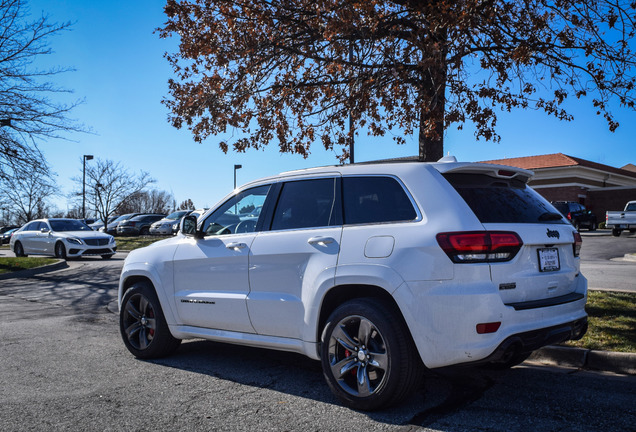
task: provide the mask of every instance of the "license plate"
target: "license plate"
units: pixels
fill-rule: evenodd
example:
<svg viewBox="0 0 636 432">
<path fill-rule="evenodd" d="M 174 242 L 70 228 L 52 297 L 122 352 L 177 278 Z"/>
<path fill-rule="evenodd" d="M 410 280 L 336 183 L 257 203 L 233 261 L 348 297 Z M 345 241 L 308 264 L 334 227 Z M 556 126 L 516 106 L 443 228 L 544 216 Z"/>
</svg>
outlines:
<svg viewBox="0 0 636 432">
<path fill-rule="evenodd" d="M 539 248 L 538 251 L 539 264 L 539 268 L 541 272 L 547 272 L 556 271 L 560 270 L 560 264 L 558 250 L 557 248 Z"/>
</svg>

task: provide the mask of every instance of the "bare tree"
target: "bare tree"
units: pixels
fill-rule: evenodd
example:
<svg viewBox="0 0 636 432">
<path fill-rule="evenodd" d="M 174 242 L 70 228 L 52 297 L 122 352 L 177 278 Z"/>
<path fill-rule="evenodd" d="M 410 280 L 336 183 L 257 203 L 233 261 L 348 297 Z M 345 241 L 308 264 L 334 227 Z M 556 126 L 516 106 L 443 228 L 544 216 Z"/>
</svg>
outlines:
<svg viewBox="0 0 636 432">
<path fill-rule="evenodd" d="M 44 166 L 29 170 L 20 169 L 14 165 L 11 169 L 11 174 L 6 174 L 1 183 L 3 192 L 8 202 L 5 206 L 12 212 L 18 223 L 22 224 L 34 219 L 46 216 L 48 206 L 47 199 L 52 196 L 57 194 L 58 190 L 53 179 L 54 175 Z"/>
<path fill-rule="evenodd" d="M 195 208 L 194 204 L 191 199 L 188 199 L 184 201 L 179 205 L 178 210 L 194 210 Z"/>
<path fill-rule="evenodd" d="M 150 213 L 168 213 L 172 203 L 173 197 L 170 193 L 153 189 L 149 191 L 141 191 L 131 195 L 122 202 L 119 207 L 119 211 L 122 213 L 141 212 Z"/>
<path fill-rule="evenodd" d="M 81 131 L 83 128 L 68 118 L 69 111 L 80 102 L 65 104 L 52 101 L 51 96 L 71 92 L 48 82 L 51 78 L 70 69 L 58 68 L 41 70 L 34 66 L 34 60 L 53 51 L 49 47 L 49 38 L 70 28 L 70 23 L 51 23 L 46 15 L 31 20 L 25 0 L 0 0 L 0 177 L 9 177 L 12 165 L 22 171 L 32 170 L 43 164 L 44 160 L 37 146 L 39 140 L 50 138 L 59 138 L 61 133 L 71 131 Z"/>
<path fill-rule="evenodd" d="M 94 209 L 105 226 L 109 216 L 118 212 L 126 199 L 141 192 L 149 185 L 155 182 L 147 172 L 142 171 L 138 174 L 131 173 L 124 167 L 114 161 L 97 159 L 95 163 L 86 167 L 86 203 Z M 82 195 L 82 177 L 72 178 L 79 186 L 79 192 L 74 193 L 77 197 Z"/>
</svg>

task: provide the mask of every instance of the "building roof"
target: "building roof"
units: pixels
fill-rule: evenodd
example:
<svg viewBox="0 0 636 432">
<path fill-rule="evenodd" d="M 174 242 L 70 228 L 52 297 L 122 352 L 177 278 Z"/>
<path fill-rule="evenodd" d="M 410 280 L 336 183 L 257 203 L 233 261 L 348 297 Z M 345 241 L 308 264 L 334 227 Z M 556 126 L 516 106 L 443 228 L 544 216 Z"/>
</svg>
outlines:
<svg viewBox="0 0 636 432">
<path fill-rule="evenodd" d="M 635 172 L 636 172 L 636 165 L 630 163 L 622 167 L 621 168 L 621 169 L 630 171 Z"/>
<path fill-rule="evenodd" d="M 552 154 L 514 158 L 484 161 L 481 162 L 495 164 L 508 165 L 531 170 L 535 170 L 545 168 L 553 168 L 573 166 L 581 166 L 636 178 L 636 170 L 632 170 L 626 167 L 627 169 L 618 168 L 559 153 Z"/>
</svg>

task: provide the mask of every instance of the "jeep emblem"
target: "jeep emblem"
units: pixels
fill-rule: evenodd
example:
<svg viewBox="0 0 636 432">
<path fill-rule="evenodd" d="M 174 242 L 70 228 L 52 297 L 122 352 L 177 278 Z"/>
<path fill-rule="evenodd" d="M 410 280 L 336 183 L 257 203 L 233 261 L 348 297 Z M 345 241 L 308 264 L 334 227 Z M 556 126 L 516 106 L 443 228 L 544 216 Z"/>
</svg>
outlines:
<svg viewBox="0 0 636 432">
<path fill-rule="evenodd" d="M 560 238 L 560 235 L 558 231 L 557 230 L 553 230 L 547 229 L 547 237 L 552 238 Z"/>
</svg>

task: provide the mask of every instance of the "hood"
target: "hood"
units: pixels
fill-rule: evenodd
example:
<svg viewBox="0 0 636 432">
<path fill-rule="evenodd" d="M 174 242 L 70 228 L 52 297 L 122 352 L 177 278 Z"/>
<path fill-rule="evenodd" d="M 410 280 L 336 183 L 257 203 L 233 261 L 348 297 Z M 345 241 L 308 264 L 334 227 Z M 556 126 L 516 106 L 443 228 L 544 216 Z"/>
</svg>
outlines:
<svg viewBox="0 0 636 432">
<path fill-rule="evenodd" d="M 169 253 L 164 252 L 169 249 L 176 250 L 177 246 L 182 240 L 183 236 L 178 235 L 166 239 L 155 242 L 145 247 L 133 250 L 127 255 L 125 262 L 129 263 L 134 262 L 153 262 L 158 256 L 169 256 Z M 158 252 L 159 249 L 165 249 L 161 252 Z"/>
<path fill-rule="evenodd" d="M 104 238 L 113 237 L 108 234 L 102 232 L 94 231 L 57 231 L 53 232 L 59 237 L 72 238 L 88 239 L 97 238 Z"/>
</svg>

